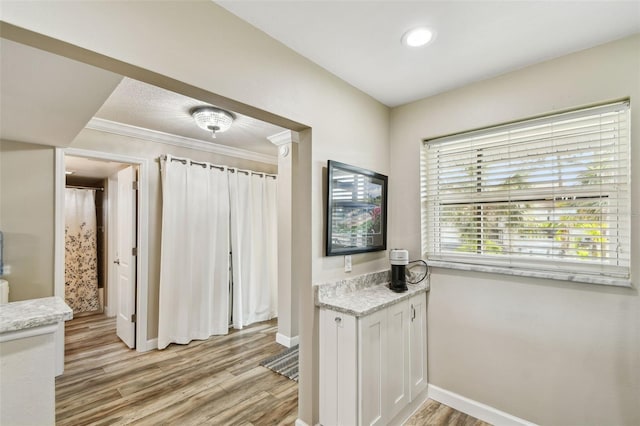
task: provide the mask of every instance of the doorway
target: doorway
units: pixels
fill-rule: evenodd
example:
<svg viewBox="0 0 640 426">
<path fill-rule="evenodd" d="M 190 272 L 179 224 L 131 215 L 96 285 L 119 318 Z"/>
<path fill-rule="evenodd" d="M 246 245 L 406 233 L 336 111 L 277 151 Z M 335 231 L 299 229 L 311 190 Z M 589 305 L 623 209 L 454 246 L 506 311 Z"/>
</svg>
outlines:
<svg viewBox="0 0 640 426">
<path fill-rule="evenodd" d="M 105 312 L 105 297 L 108 293 L 108 268 L 106 264 L 107 238 L 107 223 L 109 215 L 108 200 L 108 190 L 105 179 L 99 176 L 89 176 L 74 172 L 76 168 L 68 163 L 84 159 L 73 157 L 66 157 L 65 211 L 65 301 L 71 308 L 75 317 Z"/>
<path fill-rule="evenodd" d="M 137 185 L 138 167 L 128 163 L 66 155 L 64 160 L 65 178 L 65 301 L 73 309 L 75 317 L 103 313 L 108 317 L 117 317 L 117 336 L 130 348 L 135 348 L 135 304 L 136 284 L 137 198 L 134 189 Z"/>
<path fill-rule="evenodd" d="M 96 273 L 98 298 L 102 297 L 102 301 L 98 303 L 99 308 L 85 312 L 74 312 L 74 316 L 94 314 L 102 311 L 104 315 L 117 318 L 117 335 L 127 346 L 141 352 L 153 349 L 155 342 L 147 342 L 146 317 L 147 305 L 148 219 L 148 160 L 114 154 L 68 148 L 56 150 L 56 224 L 55 295 L 66 299 L 68 281 L 65 275 L 66 266 L 65 257 L 66 194 L 68 190 L 101 193 L 96 198 L 98 205 L 96 211 L 96 233 L 101 235 L 101 242 L 96 244 L 100 259 L 96 263 L 103 265 Z M 58 356 L 63 360 L 63 353 Z"/>
</svg>

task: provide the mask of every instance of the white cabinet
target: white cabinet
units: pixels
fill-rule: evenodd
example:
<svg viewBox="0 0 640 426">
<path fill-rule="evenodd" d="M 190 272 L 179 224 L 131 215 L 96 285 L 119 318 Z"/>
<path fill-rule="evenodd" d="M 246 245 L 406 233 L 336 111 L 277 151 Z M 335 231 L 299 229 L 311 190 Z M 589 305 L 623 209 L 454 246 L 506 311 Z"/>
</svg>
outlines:
<svg viewBox="0 0 640 426">
<path fill-rule="evenodd" d="M 426 298 L 424 294 L 410 298 L 411 307 L 410 336 L 410 392 L 412 396 L 417 395 L 427 388 L 428 383 L 427 378 L 427 336 L 426 332 L 427 326 L 427 319 Z"/>
<path fill-rule="evenodd" d="M 395 417 L 410 401 L 410 352 L 411 303 L 408 299 L 387 308 L 388 328 L 387 350 L 388 356 L 387 386 L 389 406 L 389 418 Z M 421 297 L 425 299 L 424 294 L 420 294 Z"/>
<path fill-rule="evenodd" d="M 325 309 L 320 309 L 320 422 L 323 426 L 346 425 L 387 425 L 427 386 L 426 365 L 426 293 L 420 293 L 409 298 L 365 316 L 357 317 Z"/>
<path fill-rule="evenodd" d="M 384 425 L 385 404 L 387 400 L 387 392 L 386 381 L 389 366 L 387 346 L 388 334 L 388 319 L 386 310 L 381 310 L 369 315 L 358 319 L 358 382 L 359 396 L 358 424 L 371 425 Z M 337 361 L 342 362 L 343 356 L 339 353 Z"/>
<path fill-rule="evenodd" d="M 320 380 L 321 408 L 320 422 L 325 425 L 357 425 L 357 389 L 354 385 L 357 381 L 357 364 L 356 317 L 322 309 L 320 313 L 320 371 L 322 376 Z"/>
</svg>

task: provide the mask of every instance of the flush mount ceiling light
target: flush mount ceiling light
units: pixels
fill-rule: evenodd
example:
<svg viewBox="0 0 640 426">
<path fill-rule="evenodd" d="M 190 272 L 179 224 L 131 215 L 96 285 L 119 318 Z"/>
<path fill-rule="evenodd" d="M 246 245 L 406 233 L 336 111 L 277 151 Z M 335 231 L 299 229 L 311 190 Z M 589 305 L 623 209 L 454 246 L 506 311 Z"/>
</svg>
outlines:
<svg viewBox="0 0 640 426">
<path fill-rule="evenodd" d="M 194 108 L 190 113 L 199 127 L 212 133 L 212 138 L 216 138 L 216 133 L 223 132 L 229 129 L 235 118 L 233 114 L 224 110 L 212 107 L 207 106 L 203 107 Z"/>
<path fill-rule="evenodd" d="M 419 47 L 424 46 L 433 40 L 434 35 L 433 31 L 425 27 L 420 27 L 409 30 L 405 33 L 402 38 L 402 43 L 407 46 L 412 47 Z"/>
</svg>

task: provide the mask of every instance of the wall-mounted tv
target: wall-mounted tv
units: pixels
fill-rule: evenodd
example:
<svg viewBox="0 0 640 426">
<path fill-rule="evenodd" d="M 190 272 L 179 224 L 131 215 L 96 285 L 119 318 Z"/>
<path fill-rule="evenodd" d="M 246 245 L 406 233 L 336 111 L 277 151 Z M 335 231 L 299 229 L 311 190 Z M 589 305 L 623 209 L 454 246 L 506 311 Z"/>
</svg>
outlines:
<svg viewBox="0 0 640 426">
<path fill-rule="evenodd" d="M 378 173 L 351 165 L 329 160 L 328 165 L 326 228 L 326 256 L 333 256 L 386 250 L 387 198 L 387 191 L 388 177 Z"/>
</svg>

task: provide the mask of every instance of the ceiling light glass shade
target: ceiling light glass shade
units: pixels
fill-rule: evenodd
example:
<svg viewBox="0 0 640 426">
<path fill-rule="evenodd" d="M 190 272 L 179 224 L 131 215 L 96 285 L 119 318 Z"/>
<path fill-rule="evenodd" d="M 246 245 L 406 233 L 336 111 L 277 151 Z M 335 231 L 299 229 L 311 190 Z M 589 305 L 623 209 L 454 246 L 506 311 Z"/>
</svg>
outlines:
<svg viewBox="0 0 640 426">
<path fill-rule="evenodd" d="M 403 35 L 402 39 L 402 43 L 410 47 L 420 47 L 425 45 L 429 43 L 433 38 L 433 32 L 427 28 L 423 27 L 419 27 L 408 31 Z"/>
<path fill-rule="evenodd" d="M 190 112 L 199 128 L 212 132 L 212 137 L 215 138 L 217 132 L 223 132 L 229 129 L 235 117 L 229 112 L 213 107 L 198 107 Z"/>
</svg>

